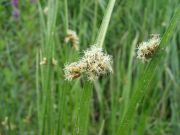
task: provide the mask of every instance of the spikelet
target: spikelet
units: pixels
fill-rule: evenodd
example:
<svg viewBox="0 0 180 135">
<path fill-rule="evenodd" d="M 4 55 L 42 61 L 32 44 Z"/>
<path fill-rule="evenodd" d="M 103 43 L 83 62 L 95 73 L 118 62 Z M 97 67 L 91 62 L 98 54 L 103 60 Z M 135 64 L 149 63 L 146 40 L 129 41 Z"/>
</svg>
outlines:
<svg viewBox="0 0 180 135">
<path fill-rule="evenodd" d="M 15 125 L 8 120 L 10 119 L 6 116 L 2 122 L 0 124 L 8 130 L 10 129 L 13 130 L 16 128 L 16 125 Z"/>
<path fill-rule="evenodd" d="M 88 79 L 92 81 L 96 79 L 101 75 L 103 75 L 109 72 L 112 72 L 112 57 L 109 55 L 103 52 L 102 48 L 98 47 L 94 45 L 85 51 L 83 56 L 78 62 L 74 62 L 68 65 L 65 65 L 64 72 L 65 70 L 65 77 L 67 80 L 71 80 L 81 76 L 83 74 L 85 74 L 88 78 Z"/>
<path fill-rule="evenodd" d="M 98 47 L 94 45 L 94 46 L 91 47 L 84 52 L 84 56 L 81 59 L 81 61 L 87 65 L 86 69 L 86 73 L 88 77 L 89 80 L 94 80 L 96 79 L 101 75 L 105 74 L 109 72 L 112 72 L 112 57 L 103 52 L 102 48 Z"/>
<path fill-rule="evenodd" d="M 42 65 L 47 65 L 48 63 L 48 61 L 46 57 L 43 57 L 39 64 Z M 52 58 L 51 64 L 55 66 L 59 63 L 58 62 L 55 58 Z"/>
<path fill-rule="evenodd" d="M 66 64 L 64 70 L 65 75 L 65 79 L 71 81 L 73 79 L 80 77 L 82 71 L 81 68 L 81 63 L 77 62 L 74 62 L 70 64 Z"/>
<path fill-rule="evenodd" d="M 49 10 L 48 6 L 46 6 L 43 10 L 44 14 L 47 15 Z"/>
<path fill-rule="evenodd" d="M 140 43 L 140 44 L 137 49 L 138 49 L 137 54 L 137 58 L 142 60 L 144 63 L 144 61 L 148 61 L 154 54 L 160 43 L 160 38 L 159 34 L 151 34 L 151 37 L 148 41 Z"/>
<path fill-rule="evenodd" d="M 40 65 L 46 65 L 47 63 L 47 58 L 46 57 L 42 57 L 44 58 L 40 61 Z"/>
<path fill-rule="evenodd" d="M 75 31 L 69 30 L 68 29 L 67 34 L 65 38 L 65 41 L 66 43 L 71 42 L 72 43 L 72 47 L 76 50 L 79 50 L 79 39 Z"/>
<path fill-rule="evenodd" d="M 54 58 L 52 58 L 52 65 L 56 66 L 58 63 L 58 61 Z"/>
</svg>

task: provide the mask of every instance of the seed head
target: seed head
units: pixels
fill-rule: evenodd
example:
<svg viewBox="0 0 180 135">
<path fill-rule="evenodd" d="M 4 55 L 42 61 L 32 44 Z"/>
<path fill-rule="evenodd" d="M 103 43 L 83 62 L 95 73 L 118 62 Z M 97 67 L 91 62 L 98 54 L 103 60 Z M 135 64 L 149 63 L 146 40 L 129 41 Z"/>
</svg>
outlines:
<svg viewBox="0 0 180 135">
<path fill-rule="evenodd" d="M 69 30 L 68 29 L 67 34 L 65 38 L 65 41 L 66 43 L 71 42 L 72 43 L 72 47 L 77 50 L 79 50 L 79 39 L 75 31 Z"/>
<path fill-rule="evenodd" d="M 102 48 L 95 46 L 93 46 L 91 47 L 85 51 L 84 50 L 84 55 L 78 62 L 74 62 L 68 65 L 65 65 L 64 72 L 65 70 L 65 77 L 67 80 L 71 80 L 79 77 L 83 74 L 85 74 L 88 78 L 88 79 L 92 81 L 96 79 L 101 75 L 103 75 L 109 72 L 112 72 L 112 57 L 107 54 L 103 52 Z"/>
<path fill-rule="evenodd" d="M 89 80 L 94 80 L 96 79 L 101 75 L 105 74 L 109 72 L 112 72 L 112 57 L 109 55 L 103 52 L 102 48 L 96 46 L 92 46 L 92 47 L 88 49 L 84 52 L 84 56 L 82 57 L 81 61 L 86 64 L 86 73 L 88 77 Z"/>
<path fill-rule="evenodd" d="M 152 34 L 150 39 L 148 41 L 140 43 L 140 44 L 137 49 L 138 49 L 137 54 L 137 58 L 143 60 L 141 61 L 146 61 L 150 59 L 154 54 L 160 43 L 160 39 L 159 34 Z"/>
<path fill-rule="evenodd" d="M 80 77 L 81 73 L 81 65 L 79 64 L 82 64 L 78 62 L 74 62 L 70 64 L 66 64 L 64 70 L 66 80 L 70 80 Z"/>
</svg>

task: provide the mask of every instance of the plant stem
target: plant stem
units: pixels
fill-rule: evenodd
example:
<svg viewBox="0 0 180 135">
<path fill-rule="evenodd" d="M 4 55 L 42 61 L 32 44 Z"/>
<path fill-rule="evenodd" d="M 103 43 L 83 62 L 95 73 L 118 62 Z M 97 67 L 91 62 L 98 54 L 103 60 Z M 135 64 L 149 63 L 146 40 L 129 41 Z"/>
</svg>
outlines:
<svg viewBox="0 0 180 135">
<path fill-rule="evenodd" d="M 110 20 L 111 16 L 115 3 L 116 0 L 110 0 L 107 7 L 106 12 L 101 25 L 98 36 L 96 41 L 97 45 L 98 46 L 102 48 L 103 46 L 104 41 L 107 30 Z"/>
</svg>

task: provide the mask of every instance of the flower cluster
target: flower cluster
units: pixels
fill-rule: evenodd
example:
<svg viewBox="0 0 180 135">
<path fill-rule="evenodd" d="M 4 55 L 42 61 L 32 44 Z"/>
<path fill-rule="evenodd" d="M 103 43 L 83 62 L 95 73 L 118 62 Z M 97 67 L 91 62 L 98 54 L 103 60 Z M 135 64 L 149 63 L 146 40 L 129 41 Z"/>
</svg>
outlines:
<svg viewBox="0 0 180 135">
<path fill-rule="evenodd" d="M 69 30 L 68 29 L 67 34 L 65 38 L 65 41 L 66 43 L 71 42 L 74 49 L 75 48 L 77 50 L 79 50 L 79 39 L 75 31 Z"/>
<path fill-rule="evenodd" d="M 92 81 L 96 79 L 101 75 L 105 74 L 109 72 L 112 72 L 112 57 L 107 54 L 103 52 L 102 48 L 95 46 L 93 46 L 91 47 L 85 51 L 84 50 L 84 55 L 78 62 L 74 62 L 70 64 L 64 66 L 66 67 L 64 69 L 65 73 L 65 77 L 67 80 L 71 80 L 79 77 L 83 74 L 85 74 L 88 78 L 88 79 Z"/>
<path fill-rule="evenodd" d="M 83 71 L 82 70 L 82 66 L 83 66 L 81 62 L 73 62 L 73 63 L 65 65 L 64 71 L 65 73 L 65 78 L 68 80 L 70 80 L 80 77 L 80 76 Z"/>
<path fill-rule="evenodd" d="M 46 57 L 43 57 L 39 64 L 42 65 L 47 65 L 48 63 L 48 61 Z M 51 64 L 55 66 L 59 63 L 58 62 L 55 58 L 52 58 Z"/>
<path fill-rule="evenodd" d="M 152 34 L 150 39 L 146 42 L 142 42 L 138 47 L 137 50 L 138 48 L 137 54 L 137 58 L 142 60 L 145 61 L 149 60 L 153 55 L 155 51 L 158 47 L 160 43 L 160 38 L 159 34 Z"/>
</svg>

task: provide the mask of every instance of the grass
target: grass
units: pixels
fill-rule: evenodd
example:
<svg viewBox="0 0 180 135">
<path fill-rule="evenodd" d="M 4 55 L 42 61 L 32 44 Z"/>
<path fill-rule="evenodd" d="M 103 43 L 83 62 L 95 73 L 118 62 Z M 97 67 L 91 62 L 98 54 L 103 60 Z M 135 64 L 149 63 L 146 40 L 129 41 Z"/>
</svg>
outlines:
<svg viewBox="0 0 180 135">
<path fill-rule="evenodd" d="M 0 134 L 5 135 L 23 134 L 54 135 L 72 134 L 75 135 L 85 135 L 89 134 L 96 135 L 176 135 L 180 130 L 179 124 L 180 120 L 179 92 L 180 86 L 180 72 L 179 23 L 180 17 L 179 0 L 168 1 L 162 0 L 145 1 L 141 0 L 136 1 L 128 0 L 116 1 L 114 9 L 113 8 L 115 0 L 96 1 L 80 0 L 71 1 L 65 0 L 60 1 L 56 0 L 42 1 L 33 3 L 27 2 L 19 2 L 20 18 L 14 19 L 11 14 L 11 3 L 3 0 L 0 5 L 0 28 L 1 37 L 5 37 L 0 40 L 0 65 L 2 68 L 0 75 L 2 82 L 0 88 Z M 96 81 L 92 83 L 81 78 L 76 79 L 71 82 L 64 80 L 64 73 L 63 69 L 65 63 L 75 61 L 82 56 L 82 52 L 87 48 L 94 43 L 98 43 L 109 54 L 113 55 L 113 74 L 102 76 Z M 160 46 L 156 54 L 150 62 L 143 63 L 136 59 L 136 47 L 142 41 L 147 40 L 150 33 L 160 33 L 162 38 Z M 68 29 L 75 30 L 80 40 L 79 51 L 74 50 L 70 43 L 65 43 L 64 40 Z M 38 65 L 45 56 L 47 59 L 47 64 L 43 65 Z M 49 13 L 45 14 L 43 10 L 47 5 Z M 57 65 L 52 64 L 53 58 L 57 60 Z"/>
<path fill-rule="evenodd" d="M 159 62 L 161 65 L 161 62 L 165 55 L 164 54 L 166 53 L 165 50 L 168 40 L 169 42 L 170 37 L 174 31 L 177 25 L 177 23 L 180 17 L 180 8 L 178 8 L 169 25 L 169 26 L 166 31 L 162 38 L 161 42 L 156 54 L 151 61 L 142 74 L 139 74 L 142 76 L 140 76 L 136 86 L 133 94 L 128 105 L 128 108 L 122 119 L 120 123 L 120 126 L 117 132 L 117 135 L 124 135 L 129 134 L 129 125 L 131 125 L 132 119 L 132 117 L 135 111 L 135 109 L 138 103 L 139 103 L 146 93 L 146 91 L 150 86 L 152 82 L 153 77 L 158 70 L 157 70 Z"/>
</svg>

